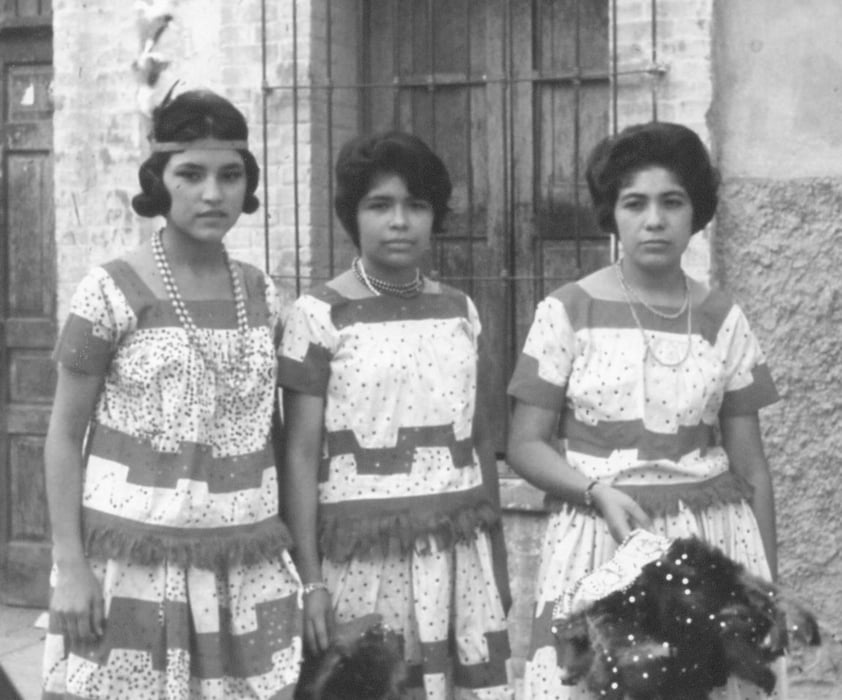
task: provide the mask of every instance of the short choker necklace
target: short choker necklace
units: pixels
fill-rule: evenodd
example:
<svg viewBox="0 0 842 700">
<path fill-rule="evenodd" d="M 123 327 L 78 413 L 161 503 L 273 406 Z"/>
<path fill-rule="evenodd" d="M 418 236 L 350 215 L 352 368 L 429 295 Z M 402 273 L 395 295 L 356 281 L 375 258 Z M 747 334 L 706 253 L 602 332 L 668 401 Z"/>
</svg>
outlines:
<svg viewBox="0 0 842 700">
<path fill-rule="evenodd" d="M 685 296 L 684 303 L 677 313 L 671 314 L 665 314 L 651 307 L 636 296 L 625 280 L 618 260 L 616 269 L 621 288 L 632 316 L 641 334 L 644 345 L 644 364 L 647 356 L 651 356 L 656 363 L 665 367 L 677 367 L 683 365 L 692 352 L 692 305 L 689 301 L 689 284 L 684 274 Z M 636 312 L 632 297 L 655 315 L 668 320 L 675 320 L 686 311 L 687 315 L 686 345 L 684 353 L 680 358 L 672 361 L 664 359 L 658 356 L 648 335 Z"/>
<path fill-rule="evenodd" d="M 351 268 L 358 280 L 371 292 L 376 296 L 383 294 L 407 299 L 418 296 L 423 290 L 424 286 L 424 278 L 416 267 L 416 277 L 411 281 L 404 284 L 395 284 L 381 280 L 366 273 L 365 269 L 359 256 L 353 259 Z"/>
<path fill-rule="evenodd" d="M 223 369 L 212 359 L 203 341 L 198 328 L 189 313 L 175 281 L 173 274 L 167 259 L 163 244 L 163 228 L 151 237 L 154 259 L 177 317 L 185 331 L 190 345 L 197 351 L 204 363 L 217 378 L 221 382 L 230 388 L 235 388 L 243 382 L 247 373 L 247 365 L 245 355 L 248 342 L 249 330 L 245 299 L 239 277 L 223 245 L 222 251 L 224 261 L 229 273 L 234 299 L 238 339 L 238 349 L 237 358 L 231 366 Z"/>
</svg>

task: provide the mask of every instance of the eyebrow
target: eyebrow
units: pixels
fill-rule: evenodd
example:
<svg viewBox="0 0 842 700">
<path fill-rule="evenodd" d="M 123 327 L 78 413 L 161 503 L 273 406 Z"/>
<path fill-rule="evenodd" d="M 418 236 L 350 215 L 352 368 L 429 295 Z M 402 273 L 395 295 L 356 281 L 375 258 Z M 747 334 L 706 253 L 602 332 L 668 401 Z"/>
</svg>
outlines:
<svg viewBox="0 0 842 700">
<path fill-rule="evenodd" d="M 618 199 L 623 199 L 631 197 L 649 197 L 651 194 L 634 189 L 630 189 L 624 193 L 622 192 L 619 194 Z M 663 191 L 656 195 L 660 197 L 669 196 L 680 196 L 685 198 L 689 198 L 689 194 L 681 188 Z"/>
<path fill-rule="evenodd" d="M 204 164 L 190 161 L 183 161 L 175 166 L 176 169 L 183 168 L 203 170 L 207 170 L 208 166 Z M 245 168 L 244 164 L 234 161 L 223 164 L 219 166 L 218 170 L 231 170 L 235 169 L 240 170 L 244 170 Z"/>
</svg>

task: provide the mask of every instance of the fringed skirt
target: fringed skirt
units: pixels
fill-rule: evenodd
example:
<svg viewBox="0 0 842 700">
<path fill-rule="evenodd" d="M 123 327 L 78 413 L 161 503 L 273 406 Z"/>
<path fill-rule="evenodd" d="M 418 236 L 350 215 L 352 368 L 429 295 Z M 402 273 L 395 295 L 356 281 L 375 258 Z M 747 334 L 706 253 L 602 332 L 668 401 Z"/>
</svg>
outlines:
<svg viewBox="0 0 842 700">
<path fill-rule="evenodd" d="M 551 628 L 553 603 L 574 585 L 577 580 L 611 558 L 617 546 L 602 518 L 580 509 L 565 507 L 550 517 L 542 546 L 542 559 L 537 582 L 535 616 L 532 627 L 531 645 L 526 662 L 522 700 L 590 700 L 597 697 L 586 689 L 584 681 L 574 686 L 563 685 Z M 752 510 L 745 500 L 692 510 L 682 503 L 661 516 L 653 517 L 654 532 L 669 538 L 685 537 L 694 535 L 719 548 L 732 559 L 744 565 L 748 571 L 769 579 L 770 574 L 759 530 Z M 732 676 L 724 687 L 710 695 L 714 700 L 782 700 L 786 698 L 785 662 L 782 658 L 773 668 L 777 677 L 776 691 L 769 697 L 761 688 Z"/>
<path fill-rule="evenodd" d="M 494 576 L 489 536 L 479 530 L 475 538 L 443 548 L 431 542 L 429 551 L 387 554 L 374 553 L 342 563 L 324 561 L 323 572 L 332 595 L 337 623 L 343 623 L 370 613 L 380 613 L 384 623 L 401 635 L 409 673 L 409 698 L 430 700 L 472 699 L 481 700 L 511 700 L 513 695 L 508 682 L 507 667 L 510 651 L 505 615 Z"/>
<path fill-rule="evenodd" d="M 57 622 L 52 616 L 46 640 L 43 675 L 44 700 L 94 699 L 157 700 L 161 699 L 278 700 L 290 698 L 299 673 L 301 653 L 301 615 L 300 580 L 287 553 L 278 558 L 247 565 L 234 565 L 221 572 L 166 563 L 150 566 L 118 560 L 92 560 L 92 569 L 103 587 L 106 615 L 104 635 L 95 648 L 77 653 L 66 647 Z"/>
</svg>

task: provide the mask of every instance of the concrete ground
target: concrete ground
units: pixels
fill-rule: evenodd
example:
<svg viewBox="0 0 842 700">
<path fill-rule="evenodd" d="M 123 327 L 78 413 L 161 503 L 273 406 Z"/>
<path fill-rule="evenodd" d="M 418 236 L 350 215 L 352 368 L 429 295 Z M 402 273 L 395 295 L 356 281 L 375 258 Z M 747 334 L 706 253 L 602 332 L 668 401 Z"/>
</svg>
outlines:
<svg viewBox="0 0 842 700">
<path fill-rule="evenodd" d="M 38 700 L 41 695 L 41 665 L 45 629 L 37 626 L 44 611 L 40 609 L 11 607 L 0 605 L 0 700 Z"/>
</svg>

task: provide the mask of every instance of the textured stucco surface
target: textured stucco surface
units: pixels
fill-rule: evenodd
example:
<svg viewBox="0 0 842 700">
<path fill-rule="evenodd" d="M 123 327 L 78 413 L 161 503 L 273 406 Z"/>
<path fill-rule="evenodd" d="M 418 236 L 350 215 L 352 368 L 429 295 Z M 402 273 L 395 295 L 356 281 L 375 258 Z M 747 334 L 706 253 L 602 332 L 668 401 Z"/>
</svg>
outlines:
<svg viewBox="0 0 842 700">
<path fill-rule="evenodd" d="M 793 179 L 789 180 L 733 179 L 724 182 L 714 245 L 715 277 L 742 305 L 762 343 L 783 401 L 761 413 L 765 445 L 772 469 L 776 493 L 781 581 L 813 606 L 828 629 L 842 631 L 842 428 L 842 293 L 842 178 Z M 808 667 L 803 680 L 832 682 L 828 697 L 842 698 L 842 672 L 826 663 Z"/>
</svg>

